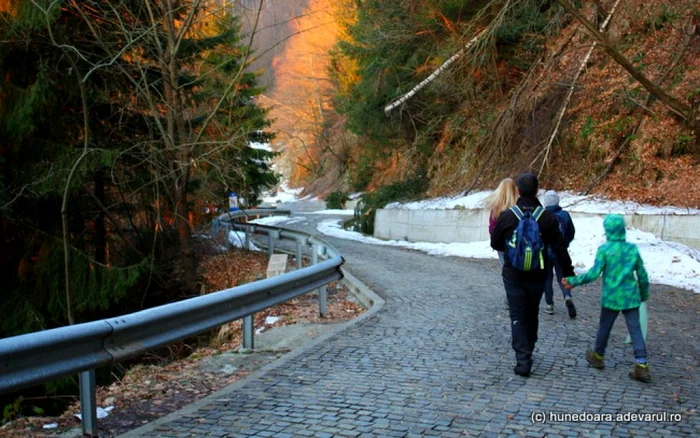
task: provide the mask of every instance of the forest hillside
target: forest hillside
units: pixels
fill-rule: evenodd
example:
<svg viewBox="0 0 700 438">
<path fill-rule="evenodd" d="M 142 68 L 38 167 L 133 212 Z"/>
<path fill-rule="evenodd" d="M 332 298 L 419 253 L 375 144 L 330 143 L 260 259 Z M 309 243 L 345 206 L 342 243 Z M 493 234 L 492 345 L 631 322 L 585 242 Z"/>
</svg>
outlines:
<svg viewBox="0 0 700 438">
<path fill-rule="evenodd" d="M 280 172 L 289 185 L 341 203 L 352 192 L 364 192 L 360 229 L 370 233 L 373 211 L 392 201 L 453 194 L 494 187 L 500 179 L 528 170 L 539 174 L 542 187 L 605 194 L 613 198 L 700 208 L 699 124 L 700 84 L 700 12 L 697 0 L 185 0 L 159 1 L 123 0 L 0 0 L 0 273 L 4 279 L 0 296 L 0 338 L 112 317 L 215 291 L 222 286 L 207 282 L 206 263 L 223 249 L 208 236 L 212 219 L 238 202 L 245 208 L 256 208 L 263 193 L 280 185 Z M 64 397 L 76 394 L 76 382 L 65 379 L 20 393 L 1 395 L 4 422 L 23 414 L 39 399 L 46 411 L 61 409 Z M 97 383 L 105 383 L 125 373 L 122 367 L 101 370 Z"/>
<path fill-rule="evenodd" d="M 604 193 L 612 197 L 659 204 L 700 207 L 698 113 L 700 98 L 700 37 L 697 2 L 690 0 L 607 0 L 581 2 L 521 0 L 468 1 L 440 0 L 348 1 L 308 0 L 305 15 L 297 20 L 298 30 L 274 62 L 275 71 L 293 71 L 311 50 L 300 41 L 316 41 L 316 65 L 328 65 L 332 87 L 318 88 L 318 81 L 328 84 L 326 77 L 306 72 L 306 82 L 272 87 L 265 95 L 307 91 L 319 99 L 280 98 L 283 104 L 305 113 L 316 131 L 313 136 L 299 136 L 299 117 L 287 122 L 276 117 L 272 127 L 289 135 L 280 137 L 281 160 L 292 185 L 322 196 L 332 192 L 368 192 L 391 185 L 396 197 L 436 196 L 494 187 L 501 178 L 529 170 L 538 174 L 544 187 L 581 192 Z M 311 22 L 321 13 L 333 15 L 333 26 Z M 325 60 L 321 53 L 331 39 L 335 42 Z"/>
</svg>

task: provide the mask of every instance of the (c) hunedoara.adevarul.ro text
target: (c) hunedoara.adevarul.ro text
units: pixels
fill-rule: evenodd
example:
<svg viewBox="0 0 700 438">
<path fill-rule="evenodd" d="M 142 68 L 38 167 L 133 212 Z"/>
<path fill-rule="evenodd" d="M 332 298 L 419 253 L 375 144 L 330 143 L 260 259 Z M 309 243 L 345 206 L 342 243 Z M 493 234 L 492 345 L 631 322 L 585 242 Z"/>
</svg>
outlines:
<svg viewBox="0 0 700 438">
<path fill-rule="evenodd" d="M 623 413 L 601 413 L 579 412 L 575 413 L 569 412 L 552 412 L 538 411 L 532 413 L 530 417 L 532 423 L 554 423 L 577 422 L 678 422 L 682 421 L 682 415 L 679 413 L 659 412 L 649 413 L 627 412 Z"/>
</svg>

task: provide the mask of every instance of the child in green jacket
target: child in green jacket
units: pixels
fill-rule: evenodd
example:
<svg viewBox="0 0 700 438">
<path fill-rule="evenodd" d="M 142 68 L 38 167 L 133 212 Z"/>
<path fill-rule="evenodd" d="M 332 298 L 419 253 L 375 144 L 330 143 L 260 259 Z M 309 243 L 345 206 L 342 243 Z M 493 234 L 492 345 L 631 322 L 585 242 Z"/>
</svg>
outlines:
<svg viewBox="0 0 700 438">
<path fill-rule="evenodd" d="M 629 376 L 633 379 L 647 382 L 651 379 L 647 364 L 647 350 L 640 323 L 639 310 L 641 303 L 647 301 L 649 296 L 649 285 L 648 276 L 636 245 L 625 241 L 625 227 L 624 218 L 620 215 L 607 215 L 604 220 L 604 226 L 607 242 L 598 248 L 594 265 L 587 273 L 573 277 L 567 277 L 562 280 L 562 285 L 568 289 L 596 280 L 603 273 L 600 322 L 596 337 L 594 349 L 587 352 L 587 360 L 592 366 L 601 370 L 604 366 L 603 358 L 612 327 L 618 314 L 623 312 L 632 342 L 636 364 Z"/>
</svg>

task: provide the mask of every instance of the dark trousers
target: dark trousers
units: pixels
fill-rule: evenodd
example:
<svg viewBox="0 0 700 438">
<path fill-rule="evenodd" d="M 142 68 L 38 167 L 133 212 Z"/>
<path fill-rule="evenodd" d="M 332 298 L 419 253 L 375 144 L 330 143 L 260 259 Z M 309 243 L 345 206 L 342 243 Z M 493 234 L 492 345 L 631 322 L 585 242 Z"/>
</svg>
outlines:
<svg viewBox="0 0 700 438">
<path fill-rule="evenodd" d="M 562 293 L 564 298 L 571 298 L 571 292 L 562 286 L 561 284 L 563 269 L 558 261 L 549 259 L 546 263 L 547 278 L 545 282 L 545 291 L 544 289 L 545 300 L 547 304 L 553 304 L 553 296 L 554 292 L 553 285 L 554 273 L 556 276 L 557 284 Z"/>
<path fill-rule="evenodd" d="M 599 328 L 597 332 L 594 350 L 598 355 L 604 356 L 605 352 L 612 327 L 619 313 L 623 314 L 630 334 L 635 358 L 638 363 L 646 363 L 647 355 L 646 346 L 641 327 L 639 315 L 639 308 L 628 309 L 620 311 L 604 308 L 601 308 Z"/>
<path fill-rule="evenodd" d="M 512 344 L 518 366 L 530 371 L 532 364 L 531 356 L 538 338 L 537 336 L 539 319 L 539 306 L 544 290 L 544 282 L 529 283 L 525 282 L 516 282 L 504 279 L 504 285 L 510 309 Z"/>
</svg>

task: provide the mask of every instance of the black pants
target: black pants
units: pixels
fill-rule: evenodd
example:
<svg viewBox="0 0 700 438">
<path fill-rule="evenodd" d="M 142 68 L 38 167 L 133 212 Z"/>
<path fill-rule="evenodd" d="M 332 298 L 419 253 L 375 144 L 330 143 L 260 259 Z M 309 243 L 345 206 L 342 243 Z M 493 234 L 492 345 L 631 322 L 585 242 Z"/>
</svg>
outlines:
<svg viewBox="0 0 700 438">
<path fill-rule="evenodd" d="M 539 320 L 539 306 L 544 290 L 544 282 L 529 283 L 525 282 L 516 282 L 503 279 L 510 310 L 512 341 L 512 346 L 515 352 L 518 366 L 529 371 L 532 365 L 531 356 L 538 338 L 537 336 Z"/>
</svg>

